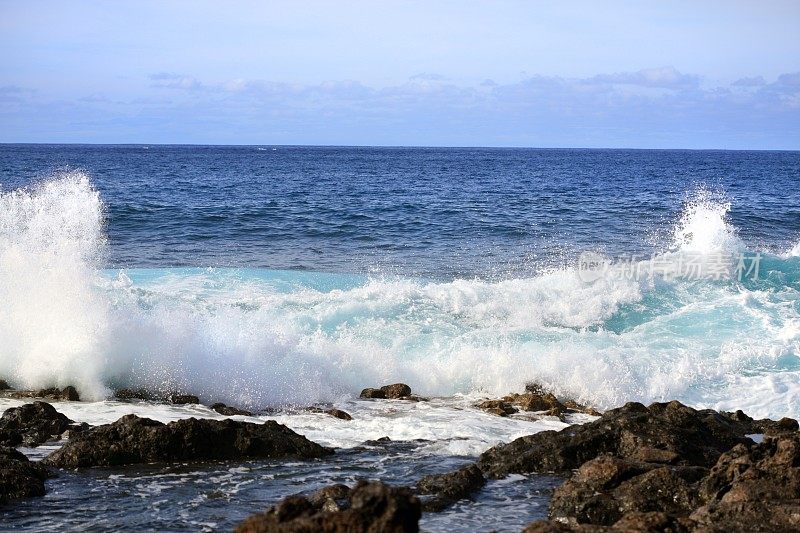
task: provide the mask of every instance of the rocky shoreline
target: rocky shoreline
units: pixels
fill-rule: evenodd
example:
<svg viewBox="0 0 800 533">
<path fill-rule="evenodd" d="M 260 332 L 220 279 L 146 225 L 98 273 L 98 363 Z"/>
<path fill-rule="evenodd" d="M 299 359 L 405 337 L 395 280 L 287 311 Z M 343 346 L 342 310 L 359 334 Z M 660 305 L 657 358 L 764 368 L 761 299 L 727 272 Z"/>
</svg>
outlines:
<svg viewBox="0 0 800 533">
<path fill-rule="evenodd" d="M 389 479 L 362 481 L 354 486 L 336 485 L 314 492 L 289 497 L 240 524 L 236 531 L 417 531 L 421 513 L 434 513 L 481 492 L 487 481 L 513 475 L 556 475 L 566 479 L 551 497 L 547 519 L 531 523 L 524 531 L 800 531 L 800 433 L 795 419 L 755 420 L 740 411 L 733 413 L 694 409 L 677 402 L 643 404 L 631 403 L 602 413 L 532 386 L 523 393 L 480 402 L 474 406 L 500 416 L 513 415 L 512 410 L 565 420 L 572 413 L 584 413 L 598 418 L 557 431 L 543 431 L 489 448 L 474 462 L 448 473 L 421 476 L 413 486 L 398 487 Z M 125 465 L 262 459 L 315 461 L 335 453 L 271 419 L 263 423 L 189 418 L 166 424 L 130 414 L 112 423 L 93 427 L 75 423 L 43 400 L 6 410 L 0 420 L 0 505 L 11 505 L 14 500 L 45 495 L 45 480 L 63 468 L 119 467 Z M 403 383 L 365 389 L 361 396 L 371 401 L 426 401 Z M 41 461 L 31 461 L 14 448 L 23 445 L 31 448 L 60 438 L 65 443 Z M 40 391 L 46 399 L 75 400 L 70 388 Z M 352 415 L 337 409 L 313 406 L 305 409 L 351 421 Z M 224 416 L 251 415 L 244 410 L 215 403 L 211 408 Z M 5 390 L 4 397 L 35 398 L 35 392 Z M 132 400 L 142 400 L 144 390 L 121 394 Z M 192 395 L 175 393 L 174 400 L 197 399 Z"/>
</svg>

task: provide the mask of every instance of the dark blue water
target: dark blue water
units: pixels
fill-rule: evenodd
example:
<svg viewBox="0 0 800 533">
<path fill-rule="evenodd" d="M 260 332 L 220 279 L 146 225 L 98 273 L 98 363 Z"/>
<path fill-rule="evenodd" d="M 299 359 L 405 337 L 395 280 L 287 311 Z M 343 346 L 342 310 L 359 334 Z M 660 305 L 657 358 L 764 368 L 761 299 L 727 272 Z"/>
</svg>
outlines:
<svg viewBox="0 0 800 533">
<path fill-rule="evenodd" d="M 634 253 L 646 255 L 662 249 L 684 201 L 701 187 L 722 195 L 732 203 L 731 221 L 751 249 L 782 251 L 800 239 L 800 152 L 384 148 L 153 146 L 0 145 L 0 185 L 5 191 L 46 178 L 66 167 L 87 171 L 107 206 L 107 232 L 110 242 L 109 267 L 181 266 L 248 266 L 340 272 L 385 272 L 441 278 L 462 277 L 515 277 L 574 258 L 578 252 L 591 248 L 615 256 Z"/>
</svg>

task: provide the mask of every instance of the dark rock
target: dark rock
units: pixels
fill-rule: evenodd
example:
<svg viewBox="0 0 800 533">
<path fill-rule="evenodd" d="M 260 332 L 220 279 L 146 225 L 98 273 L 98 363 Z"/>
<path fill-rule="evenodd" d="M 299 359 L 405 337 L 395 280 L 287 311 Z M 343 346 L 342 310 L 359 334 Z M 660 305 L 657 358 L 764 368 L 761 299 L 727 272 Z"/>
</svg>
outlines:
<svg viewBox="0 0 800 533">
<path fill-rule="evenodd" d="M 79 401 L 80 398 L 78 393 L 74 386 L 68 386 L 60 390 L 56 388 L 50 388 L 41 390 L 36 393 L 37 397 L 63 401 Z"/>
<path fill-rule="evenodd" d="M 611 526 L 629 512 L 665 512 L 677 516 L 687 516 L 699 503 L 698 492 L 693 483 L 708 471 L 703 468 L 662 466 L 644 463 L 637 463 L 608 456 L 601 456 L 582 465 L 571 478 L 555 491 L 550 506 L 549 518 L 567 524 L 586 523 Z"/>
<path fill-rule="evenodd" d="M 169 401 L 173 404 L 179 405 L 194 404 L 199 404 L 200 402 L 198 397 L 194 395 L 188 394 L 176 394 L 178 393 L 169 395 Z"/>
<path fill-rule="evenodd" d="M 702 525 L 732 530 L 769 531 L 800 531 L 800 435 L 796 434 L 765 438 L 763 443 L 756 445 L 739 445 L 722 455 L 707 477 L 699 483 L 699 493 L 705 504 L 693 512 L 690 517 Z"/>
<path fill-rule="evenodd" d="M 33 447 L 58 437 L 69 428 L 72 421 L 64 415 L 60 413 L 49 403 L 38 401 L 17 407 L 7 409 L 0 419 L 0 444 L 8 446 L 17 446 L 21 444 Z"/>
<path fill-rule="evenodd" d="M 423 511 L 437 512 L 454 503 L 469 496 L 483 487 L 486 481 L 480 469 L 475 464 L 471 464 L 451 473 L 424 476 L 417 484 L 417 493 L 422 494 L 431 494 L 432 498 L 424 500 L 422 504 Z"/>
<path fill-rule="evenodd" d="M 333 408 L 335 409 L 330 409 L 323 412 L 329 415 L 340 419 L 349 421 L 353 419 L 351 415 L 344 411 Z"/>
<path fill-rule="evenodd" d="M 487 400 L 474 405 L 476 407 L 482 409 L 492 414 L 503 417 L 516 413 L 518 410 L 509 403 L 502 400 Z"/>
<path fill-rule="evenodd" d="M 44 495 L 45 491 L 44 480 L 49 476 L 46 468 L 39 464 L 29 461 L 23 454 L 12 448 L 0 446 L 0 504 L 4 504 L 11 500 Z"/>
<path fill-rule="evenodd" d="M 252 412 L 228 406 L 222 403 L 216 403 L 211 406 L 211 409 L 222 415 L 227 416 L 253 416 Z"/>
<path fill-rule="evenodd" d="M 713 411 L 697 411 L 678 402 L 655 403 L 648 407 L 632 402 L 620 408 L 607 411 L 598 420 L 577 426 L 572 426 L 558 432 L 548 431 L 519 438 L 511 443 L 495 446 L 481 455 L 479 465 L 486 475 L 501 477 L 511 473 L 552 472 L 564 474 L 580 466 L 585 462 L 605 453 L 629 460 L 711 467 L 721 454 L 737 444 L 752 442 L 743 436 L 754 431 L 751 424 L 734 421 Z"/>
<path fill-rule="evenodd" d="M 290 496 L 264 513 L 251 516 L 233 531 L 240 533 L 294 532 L 346 533 L 396 533 L 417 532 L 421 514 L 419 501 L 407 488 L 391 487 L 380 482 L 367 482 L 361 481 L 351 490 L 340 485 L 324 489 L 309 497 L 300 495 Z"/>
<path fill-rule="evenodd" d="M 391 399 L 402 399 L 411 395 L 412 391 L 408 385 L 401 383 L 396 383 L 380 387 L 380 389 L 384 394 L 386 398 Z"/>
<path fill-rule="evenodd" d="M 360 394 L 360 398 L 373 399 L 382 399 L 386 398 L 386 393 L 381 389 L 367 388 L 362 390 Z"/>
<path fill-rule="evenodd" d="M 363 389 L 360 395 L 361 398 L 374 399 L 399 399 L 415 401 L 425 401 L 428 399 L 413 395 L 411 389 L 408 385 L 401 383 L 394 384 L 383 386 L 378 389 L 374 388 L 369 388 Z"/>
<path fill-rule="evenodd" d="M 61 389 L 53 387 L 34 391 L 28 390 L 18 391 L 20 390 L 13 390 L 3 394 L 8 397 L 22 399 L 35 398 L 39 398 L 57 401 L 79 401 L 80 399 L 78 392 L 72 385 Z"/>
<path fill-rule="evenodd" d="M 4 390 L 8 390 L 12 388 L 11 387 L 8 383 L 8 382 L 2 379 L 0 379 L 0 391 Z"/>
<path fill-rule="evenodd" d="M 148 391 L 144 389 L 134 389 L 124 388 L 117 390 L 114 394 L 114 398 L 121 400 L 138 400 L 151 401 L 157 398 Z"/>
<path fill-rule="evenodd" d="M 320 446 L 275 421 L 258 424 L 231 420 L 183 419 L 167 424 L 133 415 L 126 415 L 114 423 L 95 427 L 74 436 L 64 446 L 47 457 L 43 462 L 52 466 L 69 468 L 99 466 L 111 466 L 144 463 L 243 459 L 250 458 L 284 458 L 291 457 L 305 459 L 318 458 L 333 453 L 330 449 Z"/>
</svg>

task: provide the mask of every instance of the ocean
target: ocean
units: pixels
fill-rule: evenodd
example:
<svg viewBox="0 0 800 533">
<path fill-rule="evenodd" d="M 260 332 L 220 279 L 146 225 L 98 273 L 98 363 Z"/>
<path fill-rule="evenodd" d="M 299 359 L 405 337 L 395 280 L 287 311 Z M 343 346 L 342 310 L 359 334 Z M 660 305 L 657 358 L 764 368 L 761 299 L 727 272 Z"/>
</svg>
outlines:
<svg viewBox="0 0 800 533">
<path fill-rule="evenodd" d="M 315 441 L 344 449 L 337 459 L 310 466 L 263 464 L 93 474 L 90 492 L 79 489 L 86 480 L 69 473 L 50 483 L 59 489 L 39 501 L 21 503 L 4 517 L 18 529 L 83 528 L 105 512 L 108 526 L 162 529 L 223 529 L 279 497 L 325 483 L 387 473 L 401 481 L 468 461 L 491 445 L 540 430 L 566 427 L 557 420 L 502 419 L 471 408 L 475 399 L 521 391 L 529 381 L 602 409 L 633 401 L 680 400 L 692 406 L 744 411 L 754 417 L 800 417 L 800 152 L 244 146 L 164 146 L 0 145 L 0 376 L 20 388 L 75 385 L 86 402 L 58 406 L 72 419 L 94 423 L 111 422 L 134 407 L 107 399 L 119 387 L 196 393 L 205 404 L 219 401 L 249 409 L 284 408 L 274 417 Z M 554 481 L 529 478 L 496 482 L 475 502 L 422 520 L 428 530 L 470 529 L 489 516 L 503 517 L 503 525 L 519 527 L 546 513 L 546 502 L 532 504 Z M 433 401 L 399 406 L 356 400 L 362 388 L 402 381 Z M 136 413 L 163 420 L 217 415 L 203 406 L 135 405 Z M 291 409 L 316 403 L 330 403 L 352 413 L 353 423 Z M 359 452 L 362 441 L 384 436 L 400 443 Z M 0 410 L 22 402 L 0 399 Z"/>
</svg>

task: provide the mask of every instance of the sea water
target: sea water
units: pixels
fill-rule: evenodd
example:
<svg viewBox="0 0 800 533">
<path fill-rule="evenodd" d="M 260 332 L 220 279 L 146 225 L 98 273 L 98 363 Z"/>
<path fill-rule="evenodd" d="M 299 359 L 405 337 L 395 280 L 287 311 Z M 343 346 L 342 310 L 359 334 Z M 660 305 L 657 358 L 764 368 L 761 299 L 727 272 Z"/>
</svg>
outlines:
<svg viewBox="0 0 800 533">
<path fill-rule="evenodd" d="M 559 420 L 499 419 L 470 407 L 475 400 L 521 390 L 530 381 L 603 409 L 629 401 L 681 400 L 693 406 L 743 410 L 753 416 L 800 417 L 800 153 L 788 152 L 145 146 L 4 146 L 0 147 L 0 376 L 20 388 L 75 385 L 87 403 L 56 405 L 74 420 L 103 424 L 131 411 L 165 421 L 187 416 L 218 416 L 206 408 L 108 402 L 119 386 L 195 393 L 206 403 L 218 401 L 250 409 L 284 408 L 275 418 L 315 441 L 341 448 L 344 457 L 312 466 L 219 466 L 220 496 L 205 474 L 106 472 L 95 474 L 93 489 L 125 502 L 108 526 L 121 526 L 135 514 L 141 527 L 228 527 L 263 503 L 325 481 L 385 476 L 397 482 L 466 462 L 493 444 L 544 429 L 565 427 Z M 469 527 L 469 517 L 489 512 L 519 516 L 514 528 L 545 512 L 522 497 L 548 488 L 546 479 L 512 480 L 456 512 L 426 518 L 429 529 Z M 40 503 L 22 504 L 9 518 L 20 527 L 80 527 L 97 522 L 97 511 L 59 519 L 63 510 L 86 505 L 71 474 L 50 485 L 48 519 L 33 511 Z M 434 400 L 417 404 L 357 401 L 361 388 L 401 381 Z M 723 259 L 732 274 L 741 257 L 758 261 L 758 271 L 722 277 L 679 275 L 689 260 L 709 269 Z M 354 415 L 353 423 L 291 409 L 315 403 L 332 403 Z M 588 251 L 608 267 L 588 277 L 580 262 Z M 359 449 L 364 441 L 386 436 L 399 444 Z M 0 409 L 21 403 L 0 399 Z"/>
</svg>

